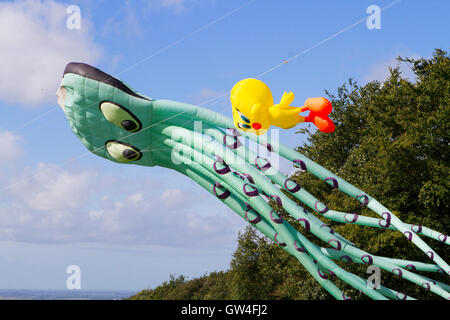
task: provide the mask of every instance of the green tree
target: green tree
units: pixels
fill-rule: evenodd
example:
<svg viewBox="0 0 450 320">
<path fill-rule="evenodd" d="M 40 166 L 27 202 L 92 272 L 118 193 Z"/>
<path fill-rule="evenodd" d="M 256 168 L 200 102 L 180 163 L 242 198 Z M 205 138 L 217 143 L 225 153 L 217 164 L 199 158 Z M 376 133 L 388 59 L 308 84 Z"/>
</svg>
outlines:
<svg viewBox="0 0 450 320">
<path fill-rule="evenodd" d="M 232 285 L 232 299 L 288 299 L 292 300 L 299 299 L 321 299 L 330 298 L 327 292 L 317 283 L 312 278 L 298 261 L 298 260 L 287 253 L 266 237 L 257 233 L 253 227 L 249 226 L 244 232 L 239 234 L 238 245 L 231 262 Z"/>
</svg>

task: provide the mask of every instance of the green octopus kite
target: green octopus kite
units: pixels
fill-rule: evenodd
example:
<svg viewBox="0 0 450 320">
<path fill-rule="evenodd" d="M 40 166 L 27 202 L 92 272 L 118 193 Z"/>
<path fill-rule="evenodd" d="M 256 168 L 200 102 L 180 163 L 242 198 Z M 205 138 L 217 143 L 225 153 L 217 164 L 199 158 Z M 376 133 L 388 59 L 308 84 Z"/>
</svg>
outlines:
<svg viewBox="0 0 450 320">
<path fill-rule="evenodd" d="M 413 271 L 439 272 L 450 275 L 450 266 L 418 236 L 422 235 L 449 244 L 448 236 L 422 226 L 405 224 L 375 199 L 299 153 L 264 136 L 259 136 L 234 128 L 233 120 L 218 113 L 196 106 L 168 100 L 154 99 L 136 92 L 119 80 L 91 66 L 81 63 L 69 63 L 66 67 L 58 94 L 58 102 L 66 114 L 72 130 L 89 150 L 99 156 L 115 162 L 151 166 L 160 166 L 175 170 L 191 178 L 302 263 L 309 273 L 336 299 L 350 299 L 333 282 L 335 276 L 373 299 L 396 299 L 401 300 L 414 298 L 381 285 L 374 288 L 367 285 L 366 280 L 340 267 L 333 260 L 373 265 L 424 288 L 446 299 L 450 299 L 450 286 L 418 274 Z M 433 264 L 376 256 L 360 249 L 333 230 L 308 210 L 312 210 L 333 221 L 387 229 L 397 230 L 426 254 Z M 260 144 L 270 152 L 282 156 L 302 171 L 309 172 L 326 183 L 352 197 L 379 215 L 380 219 L 332 210 L 294 181 L 286 177 L 269 162 L 248 148 L 248 139 Z M 295 229 L 268 204 L 271 199 L 302 224 L 302 233 Z M 322 248 L 307 239 L 304 232 L 309 232 L 328 245 Z M 286 195 L 291 195 L 300 201 L 301 206 Z"/>
</svg>

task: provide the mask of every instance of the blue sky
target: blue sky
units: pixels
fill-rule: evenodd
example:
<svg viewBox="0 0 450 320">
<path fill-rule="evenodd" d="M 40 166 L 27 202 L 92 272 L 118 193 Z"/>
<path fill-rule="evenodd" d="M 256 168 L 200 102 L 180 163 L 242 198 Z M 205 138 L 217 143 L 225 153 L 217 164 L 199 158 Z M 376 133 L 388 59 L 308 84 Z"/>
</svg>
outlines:
<svg viewBox="0 0 450 320">
<path fill-rule="evenodd" d="M 77 264 L 82 270 L 82 289 L 126 289 L 137 290 L 157 285 L 174 273 L 195 277 L 211 271 L 227 269 L 236 243 L 237 233 L 246 226 L 244 221 L 187 178 L 165 169 L 118 165 L 89 154 L 71 131 L 63 113 L 56 104 L 55 93 L 66 63 L 73 61 L 87 62 L 123 80 L 132 87 L 148 96 L 198 104 L 226 93 L 240 79 L 256 76 L 306 49 L 312 49 L 262 77 L 272 90 L 275 100 L 279 100 L 284 90 L 293 91 L 300 106 L 307 97 L 324 96 L 324 89 L 333 92 L 350 77 L 362 84 L 372 80 L 384 80 L 388 66 L 395 65 L 396 56 L 429 57 L 435 48 L 448 49 L 450 4 L 446 1 L 400 1 L 381 12 L 381 29 L 368 30 L 365 21 L 317 46 L 320 42 L 365 17 L 368 5 L 386 6 L 393 1 L 331 1 L 257 0 L 248 2 L 239 0 L 154 0 L 150 1 L 0 1 L 0 145 L 3 151 L 0 157 L 0 288 L 65 289 L 68 265 Z M 65 10 L 75 3 L 81 10 L 81 29 L 69 30 L 66 25 L 69 15 Z M 281 142 L 293 147 L 306 141 L 294 128 L 280 133 Z M 226 96 L 204 107 L 231 116 L 229 101 Z M 407 67 L 403 65 L 404 76 L 411 75 Z"/>
</svg>

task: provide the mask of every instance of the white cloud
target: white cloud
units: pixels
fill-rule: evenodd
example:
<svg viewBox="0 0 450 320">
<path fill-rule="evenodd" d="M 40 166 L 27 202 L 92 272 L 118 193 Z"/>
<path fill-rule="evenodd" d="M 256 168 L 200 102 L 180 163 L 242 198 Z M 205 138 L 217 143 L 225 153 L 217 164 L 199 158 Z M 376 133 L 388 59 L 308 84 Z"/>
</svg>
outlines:
<svg viewBox="0 0 450 320">
<path fill-rule="evenodd" d="M 61 78 L 65 65 L 71 61 L 94 63 L 101 57 L 100 48 L 93 42 L 90 32 L 89 23 L 81 10 L 81 28 L 72 30 L 67 29 L 66 22 L 70 15 L 66 13 L 68 5 L 57 3 L 52 0 L 39 1 L 31 0 L 20 0 L 20 1 L 0 3 L 0 43 L 2 43 L 2 49 L 0 61 L 0 99 L 9 102 L 27 105 L 34 105 L 42 103 L 55 101 L 55 93 Z"/>
<path fill-rule="evenodd" d="M 104 36 L 119 36 L 122 38 L 126 37 L 127 38 L 137 40 L 135 38 L 142 39 L 145 33 L 149 32 L 152 29 L 149 25 L 142 22 L 142 4 L 138 4 L 136 7 L 136 3 L 127 1 L 122 4 L 122 9 L 118 10 L 113 16 L 109 17 L 104 25 L 101 30 L 101 34 Z M 117 63 L 116 61 L 121 57 L 112 57 L 112 64 Z"/>
<path fill-rule="evenodd" d="M 84 242 L 126 244 L 143 244 L 178 247 L 213 247 L 228 248 L 235 245 L 237 231 L 245 225 L 245 221 L 226 207 L 212 195 L 202 191 L 192 181 L 192 187 L 184 187 L 171 188 L 175 181 L 168 177 L 163 183 L 160 178 L 151 177 L 136 179 L 130 176 L 110 175 L 103 173 L 97 173 L 90 169 L 78 169 L 62 168 L 49 164 L 39 164 L 24 171 L 18 176 L 11 172 L 11 181 L 18 182 L 0 195 L 0 241 L 15 241 L 33 243 L 71 243 Z M 136 183 L 119 185 L 115 181 L 136 181 Z M 182 177 L 173 176 L 176 182 Z"/>
<path fill-rule="evenodd" d="M 404 56 L 406 55 L 399 54 L 393 57 L 382 60 L 374 64 L 370 67 L 368 72 L 364 79 L 367 81 L 371 81 L 376 80 L 380 82 L 385 81 L 390 74 L 389 71 L 389 67 L 393 68 L 399 66 L 399 69 L 403 78 L 406 78 L 412 80 L 414 79 L 414 74 L 409 66 L 405 63 L 400 63 L 395 59 L 399 56 Z M 406 56 L 416 59 L 421 57 L 416 54 L 407 55 Z"/>
<path fill-rule="evenodd" d="M 53 165 L 39 163 L 33 171 L 29 170 L 22 176 L 17 178 L 17 183 L 11 185 L 11 192 L 25 203 L 30 208 L 37 211 L 45 211 L 66 210 L 81 207 L 83 203 L 88 197 L 90 180 L 93 175 L 89 172 L 69 172 Z"/>
<path fill-rule="evenodd" d="M 139 204 L 143 199 L 143 194 L 140 192 L 139 192 L 129 195 L 127 199 L 131 202 L 135 204 Z"/>
<path fill-rule="evenodd" d="M 7 131 L 3 131 L 5 132 L 0 132 L 0 150 L 3 150 L 0 153 L 0 165 L 5 163 L 16 160 L 23 154 L 23 151 L 19 144 L 20 138 L 18 135 L 13 132 Z"/>
<path fill-rule="evenodd" d="M 104 212 L 101 210 L 91 210 L 88 215 L 89 215 L 89 217 L 93 220 L 99 219 L 103 216 Z"/>
<path fill-rule="evenodd" d="M 185 205 L 189 200 L 189 195 L 183 191 L 179 189 L 167 189 L 162 193 L 160 197 L 162 201 L 164 206 L 169 207 L 175 207 L 181 205 Z"/>
</svg>

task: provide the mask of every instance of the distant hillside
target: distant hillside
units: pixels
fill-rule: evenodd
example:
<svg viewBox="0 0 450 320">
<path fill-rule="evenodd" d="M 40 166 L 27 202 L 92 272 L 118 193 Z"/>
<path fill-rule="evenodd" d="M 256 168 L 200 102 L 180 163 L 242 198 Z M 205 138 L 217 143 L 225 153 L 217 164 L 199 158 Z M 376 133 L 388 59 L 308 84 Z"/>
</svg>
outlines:
<svg viewBox="0 0 450 320">
<path fill-rule="evenodd" d="M 129 298 L 132 300 L 219 300 L 230 299 L 230 271 L 225 272 L 219 271 L 221 272 L 213 272 L 207 275 L 187 281 L 183 275 L 176 277 L 173 275 L 170 276 L 170 280 L 153 289 L 146 289 Z"/>
</svg>

